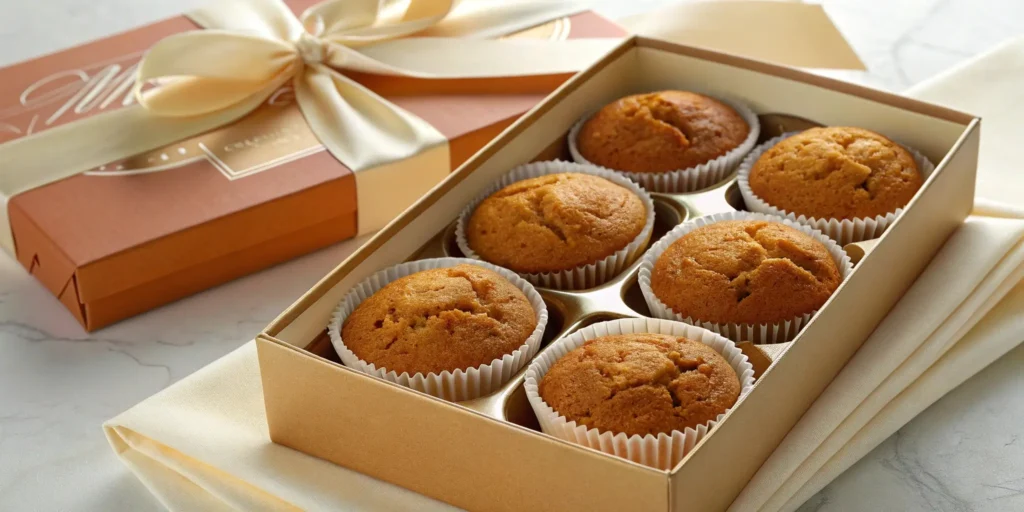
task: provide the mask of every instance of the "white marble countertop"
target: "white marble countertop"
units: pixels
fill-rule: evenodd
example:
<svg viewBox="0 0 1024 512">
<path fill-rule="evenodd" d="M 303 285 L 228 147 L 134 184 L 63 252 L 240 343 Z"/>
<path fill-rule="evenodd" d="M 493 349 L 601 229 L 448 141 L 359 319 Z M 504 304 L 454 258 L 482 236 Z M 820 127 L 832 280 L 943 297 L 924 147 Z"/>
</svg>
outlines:
<svg viewBox="0 0 1024 512">
<path fill-rule="evenodd" d="M 101 433 L 100 423 L 246 342 L 351 249 L 351 241 L 197 295 L 87 335 L 50 294 L 9 257 L 0 257 L 0 510 L 68 510 L 133 511 L 160 510 L 160 505 L 115 457 Z M 804 505 L 802 511 L 857 511 L 900 510 L 985 511 L 1024 510 L 1024 365 L 1024 347 L 1020 347 L 932 406 Z M 866 74 L 849 75 L 860 82 L 899 91 L 1015 35 L 1024 34 L 1024 4 L 1011 0 L 861 0 L 857 2 L 825 1 L 828 11 L 871 70 Z M 202 0 L 101 0 L 93 2 L 55 0 L 43 2 L 0 2 L 0 66 L 163 18 Z M 667 0 L 635 0 L 627 5 L 607 3 L 602 12 L 612 18 L 652 7 Z"/>
</svg>

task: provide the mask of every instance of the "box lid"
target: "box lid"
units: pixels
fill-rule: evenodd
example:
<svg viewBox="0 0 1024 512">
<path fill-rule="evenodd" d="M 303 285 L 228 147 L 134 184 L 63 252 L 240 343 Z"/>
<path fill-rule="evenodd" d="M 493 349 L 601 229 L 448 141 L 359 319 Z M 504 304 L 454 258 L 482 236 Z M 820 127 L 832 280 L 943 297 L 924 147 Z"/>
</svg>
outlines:
<svg viewBox="0 0 1024 512">
<path fill-rule="evenodd" d="M 355 183 L 352 172 L 326 152 L 307 126 L 288 88 L 283 88 L 254 113 L 231 125 L 14 196 L 8 205 L 19 261 L 54 293 L 70 307 L 95 302 L 191 268 L 336 219 L 349 219 L 358 216 Z M 197 28 L 188 18 L 180 16 L 91 43 L 0 69 L 0 143 L 130 104 L 136 64 L 149 46 L 167 35 Z M 429 81 L 356 75 L 358 79 L 398 105 L 429 122 L 451 141 L 453 167 L 482 145 L 501 128 L 538 103 L 569 74 L 506 80 Z M 590 12 L 559 21 L 559 30 L 534 29 L 536 36 L 590 37 L 623 35 L 622 29 Z M 333 201 L 281 201 L 320 187 L 332 190 Z M 339 221 L 333 242 L 354 236 L 354 223 Z M 232 217 L 262 220 L 258 223 L 222 222 L 224 229 L 213 228 L 215 221 Z M 316 2 L 312 0 L 287 2 L 297 12 Z M 84 309 L 75 314 L 86 324 Z M 110 137 L 127 137 L 131 134 L 112 133 Z M 200 234 L 199 226 L 211 227 Z"/>
</svg>

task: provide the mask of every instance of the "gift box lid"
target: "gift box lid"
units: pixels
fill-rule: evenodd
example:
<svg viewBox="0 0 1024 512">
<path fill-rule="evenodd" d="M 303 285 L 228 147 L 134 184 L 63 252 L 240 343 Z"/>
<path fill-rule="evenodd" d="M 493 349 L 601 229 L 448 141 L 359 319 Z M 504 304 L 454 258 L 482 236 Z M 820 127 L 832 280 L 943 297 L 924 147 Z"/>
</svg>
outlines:
<svg viewBox="0 0 1024 512">
<path fill-rule="evenodd" d="M 352 172 L 330 155 L 312 134 L 286 86 L 250 115 L 230 125 L 13 196 L 7 203 L 19 261 L 64 303 L 85 327 L 92 329 L 357 234 L 358 199 Z M 198 28 L 190 19 L 181 16 L 0 69 L 0 143 L 132 104 L 135 67 L 147 48 L 168 35 Z M 389 100 L 430 123 L 449 140 L 449 167 L 453 169 L 570 76 L 566 74 L 512 79 L 429 80 L 359 75 L 352 76 Z M 528 31 L 528 37 L 568 38 L 624 35 L 623 29 L 595 14 L 584 12 Z M 371 200 L 394 204 L 395 214 L 442 177 L 421 175 L 411 161 L 405 179 L 395 183 L 393 192 Z M 287 2 L 297 13 L 316 2 L 303 0 Z M 111 133 L 110 137 L 130 137 L 131 133 Z"/>
</svg>

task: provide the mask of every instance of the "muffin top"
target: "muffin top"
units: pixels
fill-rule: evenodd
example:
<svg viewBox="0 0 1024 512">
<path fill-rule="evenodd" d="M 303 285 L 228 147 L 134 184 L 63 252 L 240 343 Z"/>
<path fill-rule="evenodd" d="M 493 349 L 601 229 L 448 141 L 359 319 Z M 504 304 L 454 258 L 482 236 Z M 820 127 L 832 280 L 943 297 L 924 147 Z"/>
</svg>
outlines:
<svg viewBox="0 0 1024 512">
<path fill-rule="evenodd" d="M 712 160 L 739 146 L 748 136 L 750 128 L 742 117 L 731 107 L 713 98 L 696 93 L 680 91 L 663 91 L 625 97 L 604 107 L 584 124 L 578 135 L 577 148 L 582 156 L 592 163 L 619 171 L 658 173 L 690 168 Z"/>
<path fill-rule="evenodd" d="M 840 283 L 841 277 L 836 264 L 825 246 L 805 233 L 780 223 L 761 221 L 723 221 L 698 228 L 681 237 L 667 248 L 656 260 L 651 279 L 652 290 L 659 299 L 677 313 L 697 320 L 718 323 L 770 324 L 788 320 L 814 311 L 821 307 Z"/>
<path fill-rule="evenodd" d="M 454 267 L 421 271 L 393 281 L 362 302 L 345 321 L 341 333 L 344 344 L 361 360 L 400 374 L 437 373 L 480 366 L 511 353 L 523 345 L 537 325 L 536 313 L 523 292 L 502 276 L 490 270 L 475 265 L 461 264 Z"/>
<path fill-rule="evenodd" d="M 657 334 L 624 334 L 601 337 L 588 341 L 555 362 L 539 383 L 539 393 L 545 402 L 567 419 L 591 428 L 630 435 L 658 434 L 695 427 L 715 419 L 737 401 L 741 388 L 737 374 L 725 359 L 711 347 L 686 338 Z"/>
<path fill-rule="evenodd" d="M 864 129 L 849 127 L 825 127 L 810 129 L 783 140 L 762 154 L 750 171 L 749 182 L 752 192 L 771 205 L 795 214 L 818 218 L 849 219 L 884 215 L 906 205 L 922 185 L 923 180 L 913 156 L 901 146 L 881 135 Z"/>
<path fill-rule="evenodd" d="M 624 248 L 638 236 L 646 223 L 647 213 L 643 202 L 633 191 L 598 176 L 576 173 L 561 173 L 541 176 L 513 183 L 488 197 L 475 210 L 468 221 L 466 237 L 469 245 L 483 260 L 523 273 L 556 272 L 596 262 Z"/>
</svg>

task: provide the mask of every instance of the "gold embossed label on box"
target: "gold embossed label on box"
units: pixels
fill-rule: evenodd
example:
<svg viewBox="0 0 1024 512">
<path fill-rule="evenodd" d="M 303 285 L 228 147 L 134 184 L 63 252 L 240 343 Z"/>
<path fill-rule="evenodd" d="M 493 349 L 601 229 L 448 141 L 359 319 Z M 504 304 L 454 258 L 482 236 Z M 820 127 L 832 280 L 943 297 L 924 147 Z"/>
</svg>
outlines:
<svg viewBox="0 0 1024 512">
<path fill-rule="evenodd" d="M 284 88 L 277 92 L 262 106 L 244 118 L 234 123 L 199 136 L 102 166 L 86 174 L 95 175 L 117 175 L 164 171 L 200 160 L 207 160 L 227 178 L 231 180 L 254 174 L 309 155 L 324 149 L 309 128 L 293 99 L 290 89 Z"/>
</svg>

